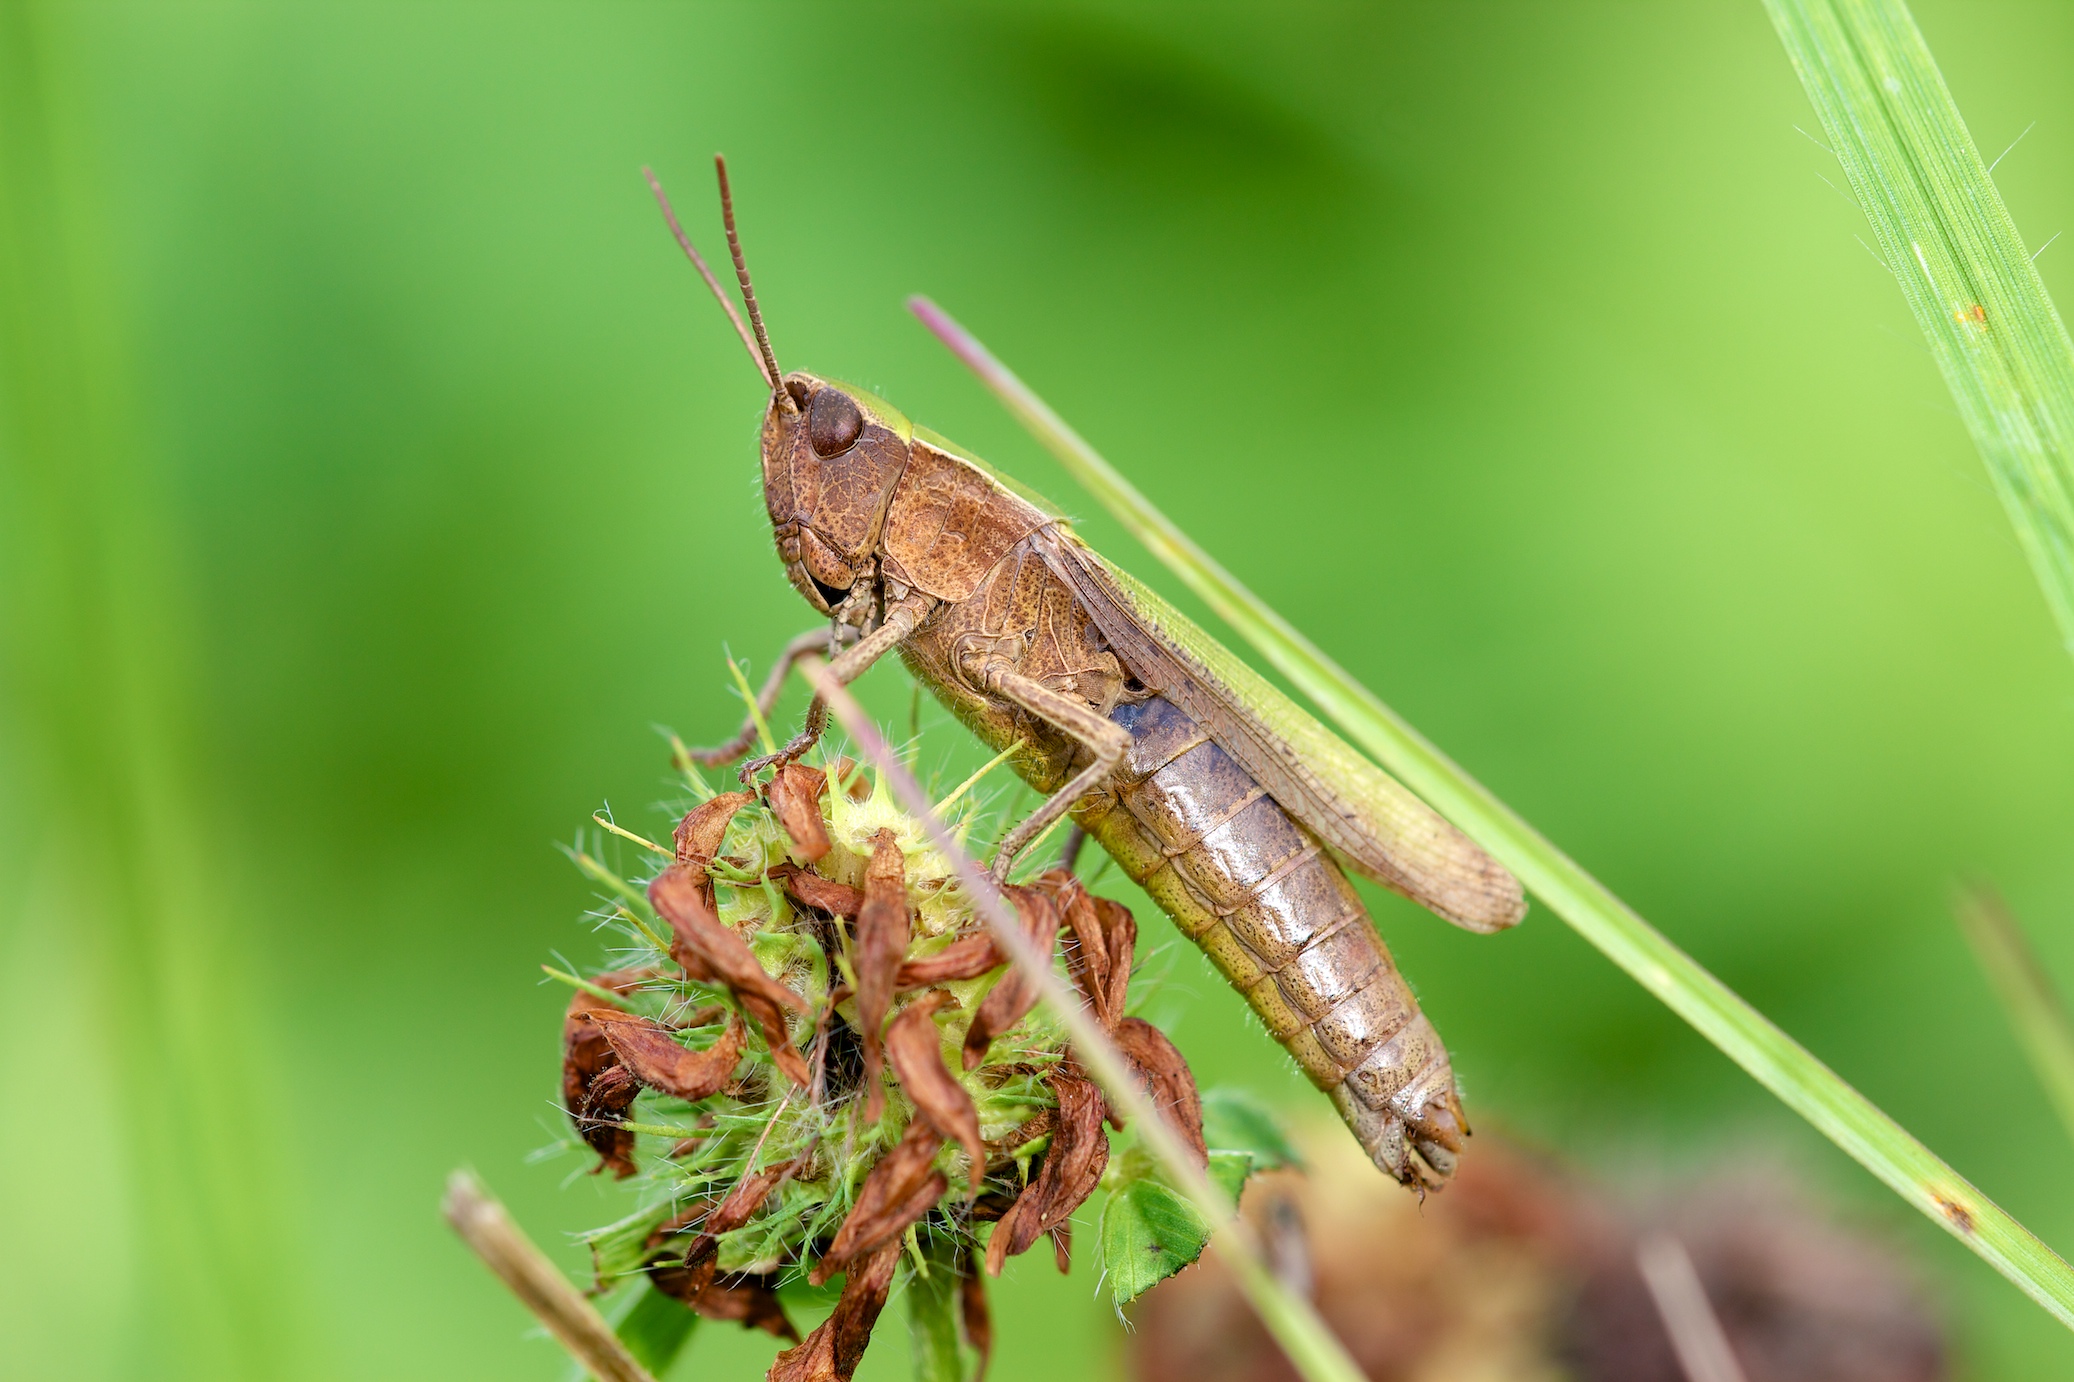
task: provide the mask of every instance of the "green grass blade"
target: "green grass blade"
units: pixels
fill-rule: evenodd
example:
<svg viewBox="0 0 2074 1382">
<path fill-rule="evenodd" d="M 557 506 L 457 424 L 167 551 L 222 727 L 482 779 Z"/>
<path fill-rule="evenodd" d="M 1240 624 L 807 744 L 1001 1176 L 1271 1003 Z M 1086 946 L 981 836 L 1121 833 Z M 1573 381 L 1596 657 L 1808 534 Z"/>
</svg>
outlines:
<svg viewBox="0 0 2074 1382">
<path fill-rule="evenodd" d="M 1219 615 L 1345 730 L 1351 739 L 1520 877 L 1526 886 L 1575 930 L 1800 1115 L 1910 1203 L 1957 1237 L 2067 1325 L 2074 1328 L 2074 1269 L 1877 1107 L 1668 940 L 1426 739 L 1199 548 L 972 336 L 927 299 L 912 299 L 910 307 L 1117 518 Z"/>
<path fill-rule="evenodd" d="M 2069 1134 L 2074 1139 L 2074 1023 L 2019 925 L 2000 896 L 1991 888 L 1976 886 L 1961 890 L 1954 904 L 1957 918 L 2035 1071 Z"/>
<path fill-rule="evenodd" d="M 2074 359 L 2074 348 L 1910 12 L 1899 0 L 1766 0 L 1766 6 L 1861 207 L 1974 439 L 2070 651 L 2074 651 Z"/>
</svg>

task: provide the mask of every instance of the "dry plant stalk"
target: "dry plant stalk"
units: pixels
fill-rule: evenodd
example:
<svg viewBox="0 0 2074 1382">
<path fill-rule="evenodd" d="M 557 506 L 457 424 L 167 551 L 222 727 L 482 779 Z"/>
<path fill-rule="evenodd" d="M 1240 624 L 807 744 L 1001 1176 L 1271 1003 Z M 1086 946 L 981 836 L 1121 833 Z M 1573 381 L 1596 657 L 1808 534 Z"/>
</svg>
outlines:
<svg viewBox="0 0 2074 1382">
<path fill-rule="evenodd" d="M 504 1208 L 467 1170 L 456 1170 L 450 1177 L 441 1211 L 453 1229 L 572 1356 L 600 1382 L 655 1382 L 650 1373 L 636 1361 L 591 1303 L 573 1287 L 512 1220 Z"/>
</svg>

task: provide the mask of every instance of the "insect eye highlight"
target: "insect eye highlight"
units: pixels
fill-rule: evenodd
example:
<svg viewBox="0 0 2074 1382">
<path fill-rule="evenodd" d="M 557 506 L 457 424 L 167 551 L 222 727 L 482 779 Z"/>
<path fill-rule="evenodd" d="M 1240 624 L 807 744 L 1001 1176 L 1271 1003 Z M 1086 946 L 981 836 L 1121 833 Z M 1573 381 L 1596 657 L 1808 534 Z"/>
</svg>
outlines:
<svg viewBox="0 0 2074 1382">
<path fill-rule="evenodd" d="M 831 458 L 849 450 L 857 441 L 863 429 L 864 419 L 856 403 L 838 388 L 823 388 L 815 396 L 808 411 L 808 438 L 815 453 L 824 458 Z"/>
</svg>

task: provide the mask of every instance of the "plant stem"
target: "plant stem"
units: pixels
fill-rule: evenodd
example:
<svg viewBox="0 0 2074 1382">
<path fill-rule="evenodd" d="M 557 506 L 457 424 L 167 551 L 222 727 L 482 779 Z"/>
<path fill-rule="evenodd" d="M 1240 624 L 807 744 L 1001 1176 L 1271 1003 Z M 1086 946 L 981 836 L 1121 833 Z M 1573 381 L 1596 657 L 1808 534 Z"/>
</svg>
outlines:
<svg viewBox="0 0 2074 1382">
<path fill-rule="evenodd" d="M 2074 649 L 2074 347 L 1910 12 L 1900 0 L 1765 0 L 1768 11 L 1892 271 L 1972 435 L 2070 652 Z"/>
<path fill-rule="evenodd" d="M 1166 1117 L 1140 1089 L 1123 1054 L 1054 970 L 1051 957 L 1033 945 L 995 885 L 949 833 L 926 794 L 851 695 L 835 680 L 821 660 L 804 656 L 797 665 L 804 676 L 944 857 L 996 943 L 1037 989 L 1068 1032 L 1075 1056 L 1088 1068 L 1112 1106 L 1137 1126 L 1141 1141 L 1167 1177 L 1214 1230 L 1211 1241 L 1272 1336 L 1307 1382 L 1362 1382 L 1363 1375 L 1309 1301 L 1294 1295 L 1265 1268 L 1251 1236 L 1229 1197 L 1210 1182 Z"/>
<path fill-rule="evenodd" d="M 580 1365 L 601 1382 L 656 1382 L 650 1373 L 635 1359 L 591 1303 L 570 1284 L 469 1171 L 456 1170 L 449 1179 L 441 1211 L 455 1231 Z"/>
<path fill-rule="evenodd" d="M 916 297 L 909 306 L 1113 514 L 1207 604 L 1389 771 L 1514 872 L 1533 893 L 1618 966 L 1894 1191 L 1971 1248 L 2064 1323 L 2074 1327 L 2074 1269 L 1841 1078 L 1694 961 L 1450 759 L 1199 548 L 980 343 L 931 301 Z"/>
<path fill-rule="evenodd" d="M 2074 1139 L 2074 1024 L 2024 934 L 2001 897 L 1992 888 L 1977 886 L 1960 890 L 1954 908 L 1961 927 L 2002 1004 L 2007 1017 L 2070 1137 Z"/>
<path fill-rule="evenodd" d="M 1747 1382 L 1687 1249 L 1674 1237 L 1654 1233 L 1641 1242 L 1636 1252 L 1637 1266 L 1689 1382 Z"/>
</svg>

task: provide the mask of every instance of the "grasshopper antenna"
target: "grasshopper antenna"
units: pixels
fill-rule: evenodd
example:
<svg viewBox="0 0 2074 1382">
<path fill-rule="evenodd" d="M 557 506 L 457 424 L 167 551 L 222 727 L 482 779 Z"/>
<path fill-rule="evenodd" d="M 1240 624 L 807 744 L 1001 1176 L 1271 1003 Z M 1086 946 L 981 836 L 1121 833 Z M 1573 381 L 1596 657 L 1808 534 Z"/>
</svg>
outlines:
<svg viewBox="0 0 2074 1382">
<path fill-rule="evenodd" d="M 752 326 L 763 366 L 780 405 L 787 412 L 797 411 L 797 407 L 784 387 L 755 298 L 736 225 L 727 170 L 724 156 L 716 153 L 715 160 L 725 230 L 747 313 Z"/>
<path fill-rule="evenodd" d="M 664 189 L 650 168 L 643 166 L 642 171 L 675 239 L 727 315 L 760 375 L 765 375 L 764 357 L 758 351 L 755 339 L 702 256 L 683 229 Z"/>
</svg>

